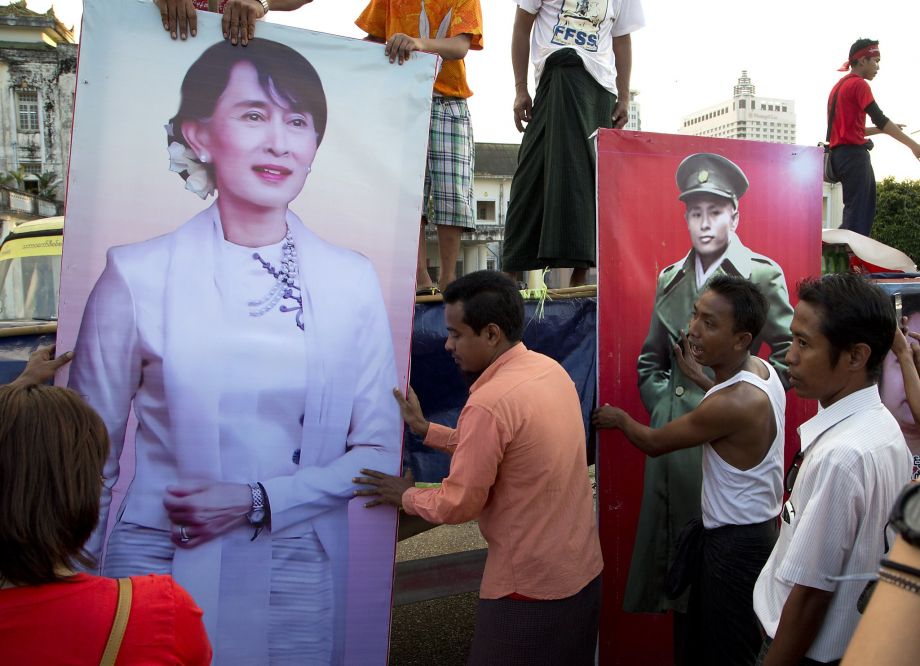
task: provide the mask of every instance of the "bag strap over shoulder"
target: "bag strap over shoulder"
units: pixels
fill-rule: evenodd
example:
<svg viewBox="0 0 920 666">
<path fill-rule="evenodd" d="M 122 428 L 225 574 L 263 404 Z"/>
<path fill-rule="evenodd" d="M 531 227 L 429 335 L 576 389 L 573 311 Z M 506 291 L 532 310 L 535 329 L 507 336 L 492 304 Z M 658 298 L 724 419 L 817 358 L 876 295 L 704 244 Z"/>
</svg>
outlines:
<svg viewBox="0 0 920 666">
<path fill-rule="evenodd" d="M 131 578 L 118 578 L 118 598 L 115 616 L 107 643 L 99 666 L 114 666 L 118 655 L 130 614 L 132 602 L 133 591 Z"/>
<path fill-rule="evenodd" d="M 831 105 L 828 111 L 828 116 L 826 138 L 826 143 L 829 144 L 831 133 L 833 120 L 835 115 L 837 100 L 839 92 L 839 89 L 843 83 L 848 77 L 843 77 L 836 85 L 833 91 L 834 93 Z"/>
</svg>

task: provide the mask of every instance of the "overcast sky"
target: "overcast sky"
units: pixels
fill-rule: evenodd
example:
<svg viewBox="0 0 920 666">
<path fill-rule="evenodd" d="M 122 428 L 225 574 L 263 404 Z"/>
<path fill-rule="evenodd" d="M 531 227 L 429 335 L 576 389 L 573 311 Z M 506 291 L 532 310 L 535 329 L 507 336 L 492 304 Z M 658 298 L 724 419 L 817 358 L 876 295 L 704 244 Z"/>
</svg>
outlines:
<svg viewBox="0 0 920 666">
<path fill-rule="evenodd" d="M 841 75 L 835 70 L 846 58 L 849 45 L 861 36 L 881 40 L 881 71 L 871 86 L 881 108 L 893 121 L 909 125 L 906 131 L 920 131 L 920 90 L 917 86 L 920 42 L 915 33 L 920 24 L 920 3 L 890 0 L 775 0 L 771 2 L 751 2 L 747 0 L 711 0 L 701 3 L 647 0 L 643 3 L 647 25 L 633 35 L 632 88 L 638 89 L 643 131 L 676 132 L 683 114 L 729 99 L 741 70 L 747 70 L 759 95 L 795 101 L 798 143 L 812 145 L 824 138 L 826 101 L 829 90 Z M 481 0 L 484 18 L 484 49 L 467 56 L 469 82 L 475 94 L 470 101 L 476 141 L 519 142 L 511 111 L 514 90 L 510 61 L 510 36 L 515 7 L 513 0 Z M 270 13 L 271 21 L 346 36 L 364 36 L 352 23 L 366 4 L 366 0 L 316 0 L 295 12 Z M 886 136 L 878 139 L 872 156 L 877 177 L 920 178 L 920 165 L 907 149 Z M 67 25 L 80 23 L 81 0 L 29 0 L 29 8 L 44 12 L 52 3 L 59 18 Z M 147 0 L 101 0 L 105 2 Z"/>
</svg>

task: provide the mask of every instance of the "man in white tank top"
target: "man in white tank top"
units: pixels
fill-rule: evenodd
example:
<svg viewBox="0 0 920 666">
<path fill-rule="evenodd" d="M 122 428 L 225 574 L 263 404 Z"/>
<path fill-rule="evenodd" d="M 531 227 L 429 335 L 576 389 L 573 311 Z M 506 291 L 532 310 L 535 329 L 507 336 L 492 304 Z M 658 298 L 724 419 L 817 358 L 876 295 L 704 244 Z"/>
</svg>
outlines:
<svg viewBox="0 0 920 666">
<path fill-rule="evenodd" d="M 688 614 L 689 634 L 685 663 L 738 665 L 753 663 L 762 642 L 752 604 L 753 586 L 775 543 L 782 496 L 785 391 L 773 367 L 752 355 L 750 347 L 766 321 L 768 304 L 760 289 L 748 280 L 728 275 L 714 277 L 695 303 L 680 359 L 683 371 L 708 392 L 697 408 L 655 430 L 639 423 L 622 410 L 606 404 L 595 411 L 593 421 L 598 428 L 619 428 L 635 446 L 651 457 L 696 446 L 703 446 L 702 521 L 691 521 L 680 536 L 676 560 L 668 576 L 668 593 L 676 597 L 690 585 Z M 701 364 L 712 368 L 715 382 L 701 372 Z"/>
</svg>

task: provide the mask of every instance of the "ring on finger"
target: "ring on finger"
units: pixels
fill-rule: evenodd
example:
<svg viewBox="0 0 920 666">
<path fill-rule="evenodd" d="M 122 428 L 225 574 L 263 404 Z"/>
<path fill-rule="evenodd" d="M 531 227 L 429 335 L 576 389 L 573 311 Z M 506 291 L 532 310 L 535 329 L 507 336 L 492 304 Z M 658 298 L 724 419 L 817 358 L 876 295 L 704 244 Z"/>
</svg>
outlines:
<svg viewBox="0 0 920 666">
<path fill-rule="evenodd" d="M 188 543 L 191 537 L 189 535 L 187 531 L 186 526 L 180 524 L 179 528 L 180 536 L 180 543 Z"/>
</svg>

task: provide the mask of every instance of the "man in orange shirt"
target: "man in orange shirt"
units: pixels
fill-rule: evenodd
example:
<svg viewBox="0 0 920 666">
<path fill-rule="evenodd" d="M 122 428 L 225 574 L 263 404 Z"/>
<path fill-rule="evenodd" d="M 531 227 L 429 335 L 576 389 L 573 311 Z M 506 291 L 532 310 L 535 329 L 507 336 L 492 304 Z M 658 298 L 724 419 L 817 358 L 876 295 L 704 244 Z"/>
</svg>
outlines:
<svg viewBox="0 0 920 666">
<path fill-rule="evenodd" d="M 354 23 L 368 34 L 368 40 L 386 42 L 385 53 L 391 63 L 403 64 L 415 50 L 437 53 L 444 61 L 434 85 L 416 278 L 417 294 L 437 293 L 427 269 L 427 251 L 424 225 L 431 220 L 437 227 L 440 261 L 439 285 L 443 288 L 456 278 L 456 263 L 459 252 L 462 232 L 474 228 L 472 179 L 474 156 L 473 132 L 466 100 L 473 94 L 467 84 L 464 59 L 469 49 L 482 49 L 482 18 L 479 0 L 372 0 Z"/>
<path fill-rule="evenodd" d="M 469 664 L 544 663 L 593 664 L 600 606 L 600 573 L 603 566 L 585 454 L 585 435 L 579 399 L 573 382 L 559 364 L 544 355 L 528 350 L 521 341 L 524 311 L 522 298 L 510 278 L 493 271 L 478 271 L 459 278 L 444 291 L 447 347 L 462 372 L 477 376 L 455 429 L 427 422 L 410 387 L 407 401 L 395 388 L 394 393 L 410 430 L 424 437 L 425 444 L 452 454 L 450 472 L 439 488 L 416 489 L 412 481 L 365 469 L 355 483 L 373 486 L 355 494 L 377 497 L 366 505 L 391 504 L 433 523 L 462 523 L 476 518 L 489 546 Z"/>
</svg>

